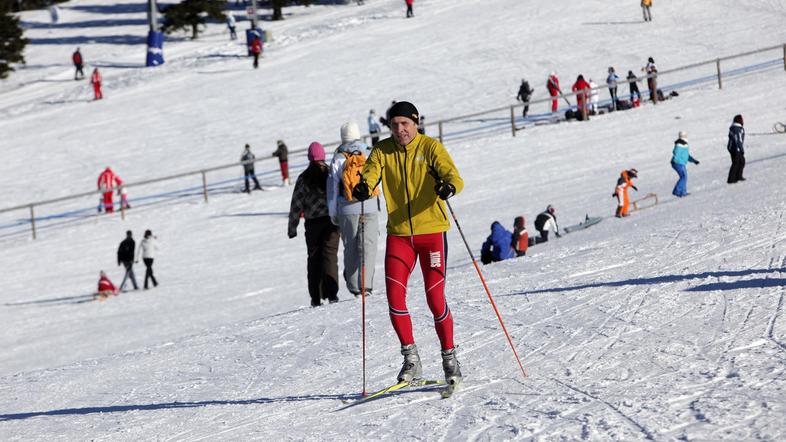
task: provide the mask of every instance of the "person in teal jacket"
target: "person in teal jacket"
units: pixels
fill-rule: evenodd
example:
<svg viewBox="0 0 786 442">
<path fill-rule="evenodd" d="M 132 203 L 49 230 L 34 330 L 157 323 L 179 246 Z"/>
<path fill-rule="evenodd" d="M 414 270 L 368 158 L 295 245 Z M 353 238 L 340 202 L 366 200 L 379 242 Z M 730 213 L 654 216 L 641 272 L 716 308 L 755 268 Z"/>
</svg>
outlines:
<svg viewBox="0 0 786 442">
<path fill-rule="evenodd" d="M 689 147 L 687 141 L 687 133 L 683 131 L 680 131 L 674 147 L 671 162 L 672 167 L 677 173 L 679 178 L 673 189 L 672 194 L 678 197 L 683 197 L 689 194 L 687 191 L 687 170 L 686 166 L 689 161 L 699 166 L 699 161 L 692 157 L 689 152 Z"/>
</svg>

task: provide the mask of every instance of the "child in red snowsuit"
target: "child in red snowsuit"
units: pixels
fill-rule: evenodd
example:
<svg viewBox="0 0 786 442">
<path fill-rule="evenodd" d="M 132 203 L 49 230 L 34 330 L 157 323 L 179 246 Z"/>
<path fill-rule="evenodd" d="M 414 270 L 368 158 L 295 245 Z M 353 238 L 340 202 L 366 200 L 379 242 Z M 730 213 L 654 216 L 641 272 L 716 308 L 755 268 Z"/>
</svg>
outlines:
<svg viewBox="0 0 786 442">
<path fill-rule="evenodd" d="M 104 271 L 100 271 L 100 278 L 98 282 L 98 287 L 97 292 L 94 296 L 94 299 L 98 299 L 102 300 L 106 299 L 110 296 L 117 296 L 117 289 L 114 285 L 108 278 Z"/>
<path fill-rule="evenodd" d="M 99 176 L 97 183 L 97 187 L 103 193 L 103 206 L 106 213 L 113 213 L 113 190 L 116 186 L 120 186 L 122 182 L 118 176 L 114 174 L 110 167 L 107 167 Z"/>
<path fill-rule="evenodd" d="M 616 197 L 618 201 L 618 206 L 615 215 L 617 217 L 625 217 L 629 215 L 629 205 L 628 188 L 632 187 L 636 191 L 638 190 L 632 182 L 632 178 L 637 178 L 637 169 L 629 169 L 621 172 L 620 177 L 617 182 L 617 185 L 612 196 Z"/>
<path fill-rule="evenodd" d="M 558 107 L 558 102 L 557 97 L 560 92 L 560 88 L 559 81 L 556 75 L 553 71 L 549 76 L 547 82 L 547 88 L 550 96 L 553 97 L 552 101 L 551 112 L 553 113 L 557 111 Z"/>
<path fill-rule="evenodd" d="M 103 98 L 101 87 L 102 77 L 98 69 L 99 68 L 95 68 L 91 77 L 91 82 L 93 86 L 94 92 L 94 100 L 98 100 Z"/>
</svg>

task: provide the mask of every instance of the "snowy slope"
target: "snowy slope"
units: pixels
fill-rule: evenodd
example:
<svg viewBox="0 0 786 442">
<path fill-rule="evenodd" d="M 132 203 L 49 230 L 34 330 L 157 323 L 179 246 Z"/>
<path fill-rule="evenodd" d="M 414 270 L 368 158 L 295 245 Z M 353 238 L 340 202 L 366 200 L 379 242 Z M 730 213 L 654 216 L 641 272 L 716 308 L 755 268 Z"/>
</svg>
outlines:
<svg viewBox="0 0 786 442">
<path fill-rule="evenodd" d="M 476 253 L 494 219 L 508 226 L 517 214 L 533 217 L 549 203 L 556 205 L 561 224 L 613 213 L 612 186 L 622 168 L 637 167 L 639 193 L 658 192 L 660 204 L 624 220 L 607 218 L 597 226 L 532 249 L 530 256 L 482 268 L 530 376 L 522 379 L 457 231 L 451 230 L 448 289 L 466 388 L 445 402 L 433 392 L 409 392 L 332 414 L 360 391 L 360 304 L 342 290 L 343 302 L 317 309 L 307 308 L 303 230 L 294 241 L 284 236 L 290 192 L 282 188 L 249 196 L 229 194 L 131 210 L 126 221 L 106 218 L 47 231 L 39 241 L 15 240 L 1 242 L 0 339 L 0 434 L 4 440 L 98 440 L 403 439 L 778 440 L 784 438 L 786 335 L 783 270 L 786 265 L 785 136 L 769 134 L 774 121 L 784 121 L 785 73 L 772 69 L 725 82 L 723 91 L 710 86 L 683 91 L 678 99 L 581 123 L 532 127 L 513 139 L 506 133 L 448 143 L 467 188 L 451 202 Z M 786 42 L 784 1 L 657 2 L 652 24 L 640 24 L 637 2 L 583 1 L 581 10 L 568 8 L 573 3 L 512 0 L 416 1 L 416 20 L 404 20 L 401 1 L 366 0 L 366 6 L 291 7 L 289 21 L 270 24 L 275 40 L 257 72 L 220 25 L 210 25 L 201 40 L 167 40 L 167 64 L 157 69 L 139 69 L 145 48 L 135 45 L 145 30 L 143 1 L 108 7 L 103 2 L 83 0 L 63 5 L 60 26 L 49 28 L 44 10 L 21 14 L 33 43 L 27 51 L 28 66 L 0 85 L 2 207 L 91 189 L 99 169 L 110 163 L 130 182 L 235 160 L 246 141 L 262 156 L 282 137 L 294 150 L 314 139 L 333 141 L 346 118 L 362 121 L 369 106 L 382 110 L 390 99 L 410 98 L 431 120 L 511 103 L 519 77 L 526 76 L 538 87 L 548 71 L 556 68 L 566 84 L 580 71 L 602 78 L 608 64 L 635 70 L 652 54 L 663 68 Z M 149 292 L 130 292 L 104 303 L 83 302 L 102 267 L 119 283 L 114 251 L 127 228 L 138 234 L 151 227 L 163 246 L 155 267 L 162 286 Z M 401 359 L 382 295 L 368 299 L 368 389 L 381 388 L 393 381 Z M 422 279 L 414 272 L 409 303 L 427 377 L 440 377 L 438 344 L 422 293 Z M 735 113 L 744 114 L 748 132 L 746 182 L 727 186 L 726 129 Z M 678 200 L 669 195 L 676 176 L 667 163 L 678 130 L 687 130 L 698 166 L 689 165 L 691 196 Z M 75 45 L 105 72 L 107 100 L 88 104 L 88 85 L 72 81 L 68 56 Z M 376 287 L 381 290 L 382 262 L 378 261 Z"/>
</svg>

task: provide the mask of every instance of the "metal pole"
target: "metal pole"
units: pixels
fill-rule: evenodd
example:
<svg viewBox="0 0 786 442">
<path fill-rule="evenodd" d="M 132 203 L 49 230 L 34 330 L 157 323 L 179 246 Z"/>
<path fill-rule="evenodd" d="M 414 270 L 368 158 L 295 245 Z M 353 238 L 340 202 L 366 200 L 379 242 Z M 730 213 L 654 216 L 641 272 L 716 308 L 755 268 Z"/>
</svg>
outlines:
<svg viewBox="0 0 786 442">
<path fill-rule="evenodd" d="M 29 206 L 31 223 L 32 232 L 32 236 L 33 240 L 37 240 L 35 221 L 34 208 L 33 204 Z"/>
<path fill-rule="evenodd" d="M 716 62 L 716 66 L 718 82 L 719 89 L 722 89 L 722 77 L 721 72 L 720 59 L 717 59 Z"/>
<path fill-rule="evenodd" d="M 251 29 L 256 29 L 257 27 L 257 2 L 256 0 L 252 0 L 251 3 L 253 10 L 254 11 L 252 16 L 250 17 L 251 21 Z"/>
<path fill-rule="evenodd" d="M 786 70 L 786 44 L 784 44 L 783 47 L 783 56 L 784 66 L 784 70 Z"/>
<path fill-rule="evenodd" d="M 441 121 L 439 121 L 438 125 L 439 135 L 439 139 L 442 144 L 443 142 L 443 122 Z M 786 49 L 786 46 L 785 47 Z"/>
<path fill-rule="evenodd" d="M 511 124 L 512 136 L 515 137 L 516 135 L 517 130 L 515 124 L 515 106 L 511 104 L 510 109 L 510 118 Z"/>
<path fill-rule="evenodd" d="M 125 220 L 125 205 L 123 201 L 123 197 L 122 195 L 123 189 L 121 185 L 119 188 L 120 194 L 121 195 L 118 195 L 119 202 L 121 215 L 121 220 Z"/>
<path fill-rule="evenodd" d="M 203 192 L 205 203 L 208 203 L 208 191 L 206 177 L 206 172 L 202 170 L 201 175 L 202 173 Z"/>
</svg>

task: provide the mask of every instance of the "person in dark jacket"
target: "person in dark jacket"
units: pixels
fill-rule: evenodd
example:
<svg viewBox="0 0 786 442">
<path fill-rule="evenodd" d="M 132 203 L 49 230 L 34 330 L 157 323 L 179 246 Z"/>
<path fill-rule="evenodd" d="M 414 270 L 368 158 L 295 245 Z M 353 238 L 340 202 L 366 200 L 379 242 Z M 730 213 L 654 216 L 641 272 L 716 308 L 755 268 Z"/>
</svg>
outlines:
<svg viewBox="0 0 786 442">
<path fill-rule="evenodd" d="M 249 178 L 255 183 L 254 190 L 263 190 L 255 174 L 255 169 L 254 165 L 255 155 L 251 152 L 249 144 L 245 144 L 245 148 L 240 160 L 243 164 L 244 172 L 245 192 L 250 194 L 251 192 Z"/>
<path fill-rule="evenodd" d="M 282 140 L 277 140 L 277 149 L 271 155 L 278 158 L 282 177 L 282 186 L 291 184 L 290 183 L 288 171 L 288 149 L 286 145 Z"/>
<path fill-rule="evenodd" d="M 340 234 L 339 227 L 332 223 L 329 215 L 327 199 L 327 181 L 329 169 L 325 161 L 324 147 L 319 142 L 312 142 L 308 150 L 309 166 L 298 176 L 293 192 L 289 214 L 288 233 L 289 238 L 294 238 L 297 234 L 297 229 L 302 212 L 305 219 L 305 235 L 308 255 L 307 262 L 307 271 L 308 287 L 312 307 L 320 306 L 323 298 L 332 303 L 338 302 L 338 268 L 337 257 Z"/>
<path fill-rule="evenodd" d="M 626 78 L 629 84 L 630 92 L 630 96 L 631 106 L 633 106 L 635 102 L 634 99 L 635 94 L 636 100 L 640 101 L 641 97 L 637 82 L 638 78 L 630 69 Z"/>
<path fill-rule="evenodd" d="M 529 108 L 529 101 L 531 97 L 534 90 L 530 85 L 526 79 L 522 79 L 522 81 L 516 98 L 519 101 L 525 103 L 522 114 L 523 117 L 526 118 Z"/>
<path fill-rule="evenodd" d="M 550 230 L 554 230 L 555 234 L 559 239 L 560 235 L 556 217 L 555 209 L 552 205 L 548 205 L 545 211 L 540 213 L 536 218 L 535 223 L 535 227 L 538 231 L 540 235 L 536 242 L 539 243 L 547 242 Z"/>
<path fill-rule="evenodd" d="M 76 80 L 84 78 L 83 65 L 84 64 L 82 54 L 81 56 L 80 48 L 76 48 L 75 52 L 72 55 L 72 61 L 75 67 L 75 74 L 74 79 Z"/>
<path fill-rule="evenodd" d="M 483 264 L 488 264 L 492 262 L 496 262 L 516 257 L 516 254 L 512 246 L 512 233 L 506 230 L 498 221 L 494 221 L 491 225 L 491 232 L 482 246 L 481 251 L 481 260 Z"/>
<path fill-rule="evenodd" d="M 731 184 L 740 181 L 745 181 L 743 174 L 743 170 L 745 165 L 744 148 L 745 131 L 743 125 L 743 116 L 738 114 L 733 119 L 733 123 L 729 129 L 727 149 L 731 156 L 731 165 L 728 176 L 727 182 Z"/>
<path fill-rule="evenodd" d="M 133 267 L 135 256 L 135 242 L 133 238 L 132 231 L 128 230 L 126 233 L 126 237 L 120 244 L 117 251 L 117 260 L 118 266 L 124 265 L 126 272 L 118 290 L 122 292 L 127 281 L 130 277 L 134 290 L 138 290 L 138 286 L 134 275 Z"/>
</svg>

